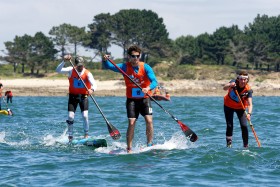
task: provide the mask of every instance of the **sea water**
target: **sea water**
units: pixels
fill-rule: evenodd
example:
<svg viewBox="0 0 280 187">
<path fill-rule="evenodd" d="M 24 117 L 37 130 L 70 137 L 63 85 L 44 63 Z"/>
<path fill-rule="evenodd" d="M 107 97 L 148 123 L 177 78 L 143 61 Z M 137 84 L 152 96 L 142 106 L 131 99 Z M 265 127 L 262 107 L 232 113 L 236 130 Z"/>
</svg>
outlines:
<svg viewBox="0 0 280 187">
<path fill-rule="evenodd" d="M 190 142 L 184 135 L 178 123 L 167 113 L 155 103 L 153 103 L 154 129 L 154 147 L 145 149 L 146 141 L 144 118 L 140 116 L 137 122 L 133 144 L 134 153 L 128 154 L 124 151 L 119 154 L 109 154 L 116 150 L 126 150 L 126 137 L 127 121 L 125 105 L 125 97 L 95 97 L 97 103 L 107 120 L 119 130 L 122 136 L 118 141 L 114 141 L 109 135 L 106 123 L 100 112 L 90 98 L 89 118 L 90 122 L 90 136 L 107 139 L 108 147 L 95 149 L 80 145 L 74 146 L 57 144 L 56 141 L 67 138 L 66 126 L 68 97 L 14 97 L 13 103 L 8 106 L 14 111 L 14 117 L 0 115 L 0 186 L 280 186 L 280 180 L 280 140 L 279 136 L 280 132 L 279 124 L 280 102 L 280 97 L 253 97 L 254 107 L 252 117 L 252 123 L 261 143 L 261 148 L 258 147 L 252 132 L 249 126 L 249 148 L 245 150 L 242 146 L 241 130 L 236 115 L 234 121 L 233 148 L 226 148 L 225 133 L 226 128 L 223 110 L 223 97 L 172 97 L 170 102 L 163 101 L 159 102 L 162 107 L 194 131 L 200 138 L 194 143 Z M 79 107 L 76 113 L 74 128 L 74 137 L 79 138 L 83 136 L 83 125 Z M 1 107 L 5 108 L 4 102 Z"/>
</svg>

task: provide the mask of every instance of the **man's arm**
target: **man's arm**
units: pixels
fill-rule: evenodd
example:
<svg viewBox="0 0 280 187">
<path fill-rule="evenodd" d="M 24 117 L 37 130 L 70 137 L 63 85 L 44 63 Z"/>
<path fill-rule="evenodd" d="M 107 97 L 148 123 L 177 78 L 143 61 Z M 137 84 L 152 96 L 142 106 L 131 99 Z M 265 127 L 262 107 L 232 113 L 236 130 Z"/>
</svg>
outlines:
<svg viewBox="0 0 280 187">
<path fill-rule="evenodd" d="M 144 67 L 147 75 L 151 83 L 150 86 L 150 90 L 151 90 L 155 89 L 158 84 L 155 74 L 152 68 L 147 64 L 145 64 Z"/>
<path fill-rule="evenodd" d="M 234 88 L 236 85 L 235 81 L 233 78 L 231 81 L 223 86 L 223 90 L 227 91 L 229 88 Z"/>
<path fill-rule="evenodd" d="M 96 81 L 95 80 L 92 74 L 92 73 L 89 72 L 88 75 L 88 79 L 91 85 L 91 90 L 96 91 L 97 87 Z"/>
<path fill-rule="evenodd" d="M 115 72 L 117 72 L 122 73 L 108 60 L 107 60 L 103 62 L 106 69 L 109 69 Z M 117 65 L 117 66 L 125 72 L 126 72 L 126 64 L 124 63 L 120 63 L 115 65 Z"/>
<path fill-rule="evenodd" d="M 65 62 L 63 61 L 57 66 L 56 71 L 56 72 L 62 74 L 66 74 L 70 72 L 73 68 L 72 67 L 68 67 L 64 68 Z"/>
</svg>

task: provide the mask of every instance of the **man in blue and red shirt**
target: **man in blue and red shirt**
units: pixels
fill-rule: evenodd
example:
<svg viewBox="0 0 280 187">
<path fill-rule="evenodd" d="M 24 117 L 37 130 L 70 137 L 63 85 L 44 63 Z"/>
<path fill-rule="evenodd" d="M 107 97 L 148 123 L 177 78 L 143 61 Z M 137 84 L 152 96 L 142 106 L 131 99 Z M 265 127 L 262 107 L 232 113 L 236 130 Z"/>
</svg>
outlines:
<svg viewBox="0 0 280 187">
<path fill-rule="evenodd" d="M 140 61 L 141 49 L 137 46 L 131 46 L 127 52 L 129 61 L 122 63 L 116 65 L 121 69 L 143 89 L 138 88 L 130 79 L 124 76 L 126 87 L 126 98 L 127 96 L 126 105 L 127 115 L 128 119 L 127 140 L 127 151 L 131 152 L 132 145 L 132 141 L 134 136 L 134 131 L 137 119 L 140 113 L 145 119 L 146 124 L 147 146 L 152 146 L 153 136 L 153 127 L 152 108 L 150 99 L 147 94 L 152 95 L 152 90 L 158 85 L 157 80 L 153 70 L 149 65 L 145 63 Z M 106 68 L 111 70 L 117 72 L 121 73 L 115 66 L 108 61 L 109 55 L 104 55 L 103 61 Z"/>
</svg>

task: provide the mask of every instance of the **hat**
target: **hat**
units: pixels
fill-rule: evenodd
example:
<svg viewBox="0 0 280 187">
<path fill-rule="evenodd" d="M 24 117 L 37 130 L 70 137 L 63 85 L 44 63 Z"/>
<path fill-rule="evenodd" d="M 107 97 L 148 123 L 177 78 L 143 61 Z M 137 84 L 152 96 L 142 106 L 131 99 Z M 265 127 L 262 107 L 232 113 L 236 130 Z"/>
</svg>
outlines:
<svg viewBox="0 0 280 187">
<path fill-rule="evenodd" d="M 247 79 L 247 84 L 249 82 L 249 78 L 250 79 L 248 74 L 247 71 L 243 70 L 244 71 L 240 71 L 237 77 L 237 80 L 242 79 Z"/>
<path fill-rule="evenodd" d="M 83 58 L 78 56 L 78 57 L 75 58 L 75 62 L 76 66 L 83 66 L 84 64 L 84 59 Z"/>
<path fill-rule="evenodd" d="M 13 114 L 12 110 L 8 108 L 7 110 L 8 114 L 9 115 L 13 116 Z"/>
</svg>

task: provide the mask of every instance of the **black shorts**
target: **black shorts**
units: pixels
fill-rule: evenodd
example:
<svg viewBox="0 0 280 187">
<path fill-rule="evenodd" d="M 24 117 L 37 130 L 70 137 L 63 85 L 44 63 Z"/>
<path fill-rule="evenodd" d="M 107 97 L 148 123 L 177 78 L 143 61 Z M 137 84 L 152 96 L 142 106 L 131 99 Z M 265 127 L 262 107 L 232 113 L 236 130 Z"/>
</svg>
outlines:
<svg viewBox="0 0 280 187">
<path fill-rule="evenodd" d="M 69 94 L 68 107 L 68 111 L 71 111 L 75 112 L 78 104 L 79 104 L 81 111 L 82 112 L 86 110 L 88 110 L 88 97 L 87 95 L 83 95 L 79 94 L 80 95 Z"/>
<path fill-rule="evenodd" d="M 134 118 L 138 119 L 139 113 L 143 116 L 148 115 L 152 115 L 152 108 L 150 98 L 136 99 L 127 98 L 126 102 L 127 116 L 129 118 Z"/>
</svg>

